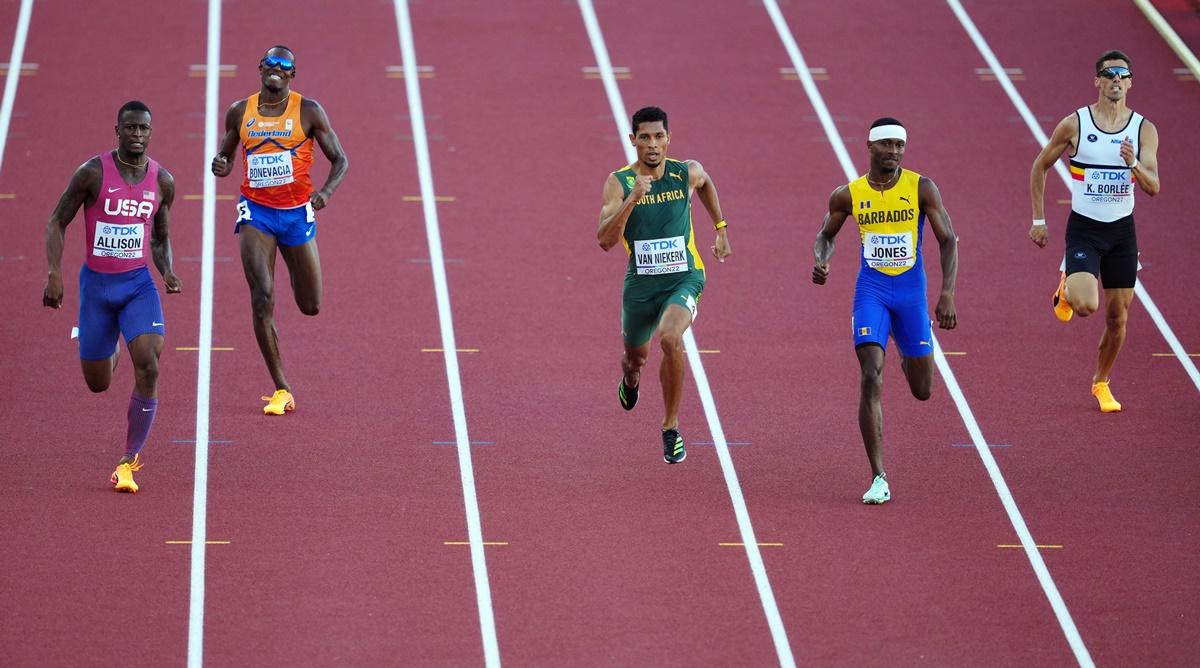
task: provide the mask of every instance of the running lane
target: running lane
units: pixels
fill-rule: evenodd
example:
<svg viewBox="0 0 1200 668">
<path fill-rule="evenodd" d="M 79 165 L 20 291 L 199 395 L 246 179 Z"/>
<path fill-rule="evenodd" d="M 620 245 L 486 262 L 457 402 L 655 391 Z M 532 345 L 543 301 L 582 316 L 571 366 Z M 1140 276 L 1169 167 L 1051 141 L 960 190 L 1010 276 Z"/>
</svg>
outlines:
<svg viewBox="0 0 1200 668">
<path fill-rule="evenodd" d="M 298 70 L 294 89 L 321 101 L 350 159 L 350 172 L 326 208 L 317 214 L 325 290 L 320 316 L 303 317 L 293 301 L 283 261 L 277 263 L 276 321 L 285 365 L 298 409 L 282 418 L 262 415 L 260 397 L 273 389 L 252 334 L 248 289 L 239 264 L 233 200 L 217 202 L 217 267 L 213 346 L 233 349 L 214 352 L 208 534 L 231 544 L 208 547 L 205 659 L 216 665 L 343 663 L 365 665 L 412 663 L 473 664 L 482 659 L 468 550 L 442 542 L 462 539 L 466 529 L 454 449 L 434 442 L 454 440 L 441 355 L 419 352 L 438 345 L 438 326 L 419 206 L 400 199 L 417 191 L 402 80 L 387 78 L 385 68 L 400 62 L 391 4 L 376 3 L 350 11 L 329 3 L 301 2 L 283 15 L 265 6 L 243 3 L 226 4 L 222 29 L 222 62 L 237 66 L 236 76 L 222 79 L 220 109 L 258 90 L 257 61 L 269 46 L 284 43 L 296 51 Z M 243 168 L 238 156 L 233 175 L 217 184 L 222 197 L 236 195 Z M 313 182 L 322 185 L 329 166 L 318 148 Z"/>
<path fill-rule="evenodd" d="M 842 65 L 821 88 L 833 112 L 863 104 L 862 90 L 885 91 L 900 84 L 904 93 L 873 104 L 872 115 L 894 114 L 910 127 L 907 165 L 937 180 L 960 237 L 959 332 L 941 337 L 945 347 L 967 353 L 950 359 L 967 397 L 1038 543 L 1063 546 L 1042 553 L 1094 659 L 1119 663 L 1178 662 L 1180 647 L 1154 634 L 1169 619 L 1195 612 L 1192 602 L 1171 591 L 1182 581 L 1195 591 L 1194 576 L 1180 571 L 1196 544 L 1179 538 L 1191 515 L 1177 501 L 1180 490 L 1196 484 L 1181 462 L 1189 461 L 1187 425 L 1196 423 L 1196 391 L 1176 361 L 1151 357 L 1166 346 L 1136 301 L 1130 319 L 1130 337 L 1113 377 L 1128 410 L 1122 415 L 1100 415 L 1087 390 L 1102 321 L 1095 318 L 1063 326 L 1048 312 L 1046 296 L 1055 282 L 1069 195 L 1056 174 L 1049 175 L 1046 204 L 1054 241 L 1040 252 L 1028 240 L 1028 171 L 1039 148 L 996 82 L 982 80 L 974 69 L 985 64 L 948 9 L 917 15 L 862 4 L 811 29 L 792 11 L 788 16 L 811 63 L 818 65 L 840 52 Z M 1019 87 L 1048 132 L 1065 113 L 1096 98 L 1090 75 L 1095 55 L 1121 42 L 1143 44 L 1145 69 L 1156 72 L 1153 35 L 1141 34 L 1137 14 L 1108 17 L 1104 25 L 1123 25 L 1134 34 L 1081 34 L 1079 43 L 1095 45 L 1069 56 L 1055 52 L 1055 30 L 1066 30 L 1077 14 L 1048 15 L 1029 11 L 996 13 L 980 30 L 992 39 L 1003 65 L 1024 69 Z M 1010 597 L 994 606 L 1005 637 L 1021 639 L 1004 652 L 1016 660 L 1046 644 L 1048 651 L 1065 651 L 1065 643 L 1042 597 Z M 859 39 L 852 54 L 830 37 L 855 30 L 848 17 L 870 10 L 881 23 L 912 37 L 901 57 L 922 63 L 921 75 L 900 82 L 872 70 L 871 64 L 900 57 L 890 45 Z M 1158 226 L 1142 234 L 1144 280 L 1156 267 L 1180 266 L 1181 253 L 1150 248 Z M 1163 307 L 1168 319 L 1184 338 L 1196 330 L 1194 313 Z M 1016 569 L 1015 584 L 1033 583 L 1032 572 L 1020 551 L 999 550 Z M 1139 219 L 1152 220 L 1146 209 L 1181 206 L 1181 199 L 1139 197 Z M 1182 248 L 1195 243 L 1193 232 L 1175 225 L 1167 245 Z M 1170 299 L 1170 283 L 1148 286 L 1161 305 Z M 1156 122 L 1170 124 L 1174 113 L 1143 108 Z M 1016 543 L 1014 535 L 995 536 L 994 544 Z M 1062 93 L 1075 89 L 1074 102 Z M 1011 58 L 1003 52 L 1007 36 Z"/>
<path fill-rule="evenodd" d="M 777 659 L 742 548 L 718 546 L 739 537 L 730 502 L 712 447 L 698 444 L 709 438 L 692 379 L 687 379 L 681 418 L 690 453 L 683 466 L 667 466 L 662 462 L 659 424 L 662 408 L 656 349 L 643 377 L 641 404 L 629 415 L 620 410 L 615 396 L 620 356 L 619 299 L 626 254 L 600 252 L 594 238 L 604 179 L 624 161 L 602 84 L 582 71 L 596 62 L 574 3 L 412 5 L 418 64 L 433 68 L 433 78 L 422 80 L 437 194 L 455 199 L 438 207 L 448 264 L 458 342 L 480 352 L 461 355 L 467 409 L 474 449 L 485 540 L 508 543 L 487 548 L 502 658 L 515 665 L 769 665 Z M 722 317 L 715 305 L 708 318 Z"/>
<path fill-rule="evenodd" d="M 995 335 L 977 343 L 989 356 L 967 361 L 1009 370 L 990 379 L 980 370 L 968 392 L 994 391 L 997 399 L 984 405 L 980 420 L 1010 423 L 1015 450 L 1006 453 L 1027 512 L 1043 541 L 1065 545 L 1055 559 L 1060 587 L 1098 664 L 1187 664 L 1200 648 L 1200 638 L 1179 639 L 1178 621 L 1200 615 L 1200 578 L 1195 568 L 1200 539 L 1194 530 L 1196 515 L 1184 500 L 1200 492 L 1194 426 L 1200 423 L 1200 394 L 1175 358 L 1154 356 L 1169 349 L 1139 300 L 1131 306 L 1127 342 L 1113 371 L 1113 385 L 1126 410 L 1121 414 L 1100 415 L 1087 391 L 1103 321 L 1095 317 L 1062 325 L 1048 314 L 1044 296 L 1054 283 L 1068 208 L 1069 192 L 1055 173 L 1048 176 L 1047 197 L 1052 244 L 1041 253 L 1024 238 L 1028 215 L 1026 175 L 1038 147 L 1026 143 L 1032 135 L 1012 118 L 1013 108 L 996 86 L 983 83 L 971 111 L 1006 129 L 998 138 L 1028 146 L 1025 151 L 995 152 L 991 173 L 1009 175 L 997 200 L 1006 234 L 986 247 L 1013 247 L 1015 300 L 996 300 Z M 983 2 L 968 8 L 1004 66 L 1022 68 L 1026 77 L 1016 85 L 1047 133 L 1064 116 L 1098 97 L 1091 81 L 1096 56 L 1115 47 L 1130 54 L 1136 74 L 1128 104 L 1156 123 L 1162 143 L 1158 154 L 1164 189 L 1155 199 L 1138 192 L 1136 210 L 1144 285 L 1189 353 L 1200 352 L 1200 312 L 1184 277 L 1200 240 L 1200 229 L 1185 223 L 1193 217 L 1192 196 L 1182 181 L 1198 148 L 1192 111 L 1200 104 L 1200 87 L 1174 77 L 1177 59 L 1132 4 L 1059 3 L 1055 14 L 1045 14 L 1039 4 L 1023 1 L 1001 12 Z M 926 19 L 948 34 L 959 27 L 948 10 Z M 974 67 L 984 64 L 963 37 L 958 58 Z M 1063 35 L 1069 35 L 1073 49 L 1059 49 Z M 947 154 L 963 148 L 946 145 Z"/>
<path fill-rule="evenodd" d="M 858 248 L 852 227 L 843 230 L 829 286 L 811 285 L 811 247 L 833 189 L 846 181 L 800 84 L 779 71 L 791 65 L 765 12 L 733 6 L 691 7 L 680 4 L 663 9 L 671 17 L 670 44 L 687 45 L 659 58 L 639 58 L 661 39 L 654 22 L 628 22 L 616 7 L 600 8 L 615 64 L 633 67 L 625 93 L 631 107 L 656 101 L 673 113 L 674 155 L 699 158 L 717 181 L 735 255 L 713 269 L 696 332 L 703 348 L 722 351 L 705 358 L 730 440 L 750 443 L 732 448 L 760 541 L 783 543 L 763 550 L 798 664 L 867 661 L 885 652 L 900 662 L 965 663 L 1006 650 L 1007 642 L 997 637 L 991 611 L 1016 598 L 1042 603 L 1035 581 L 1019 579 L 1026 569 L 997 550 L 995 537 L 1012 531 L 973 455 L 953 445 L 970 442 L 949 396 L 937 381 L 933 399 L 921 404 L 908 395 L 894 352 L 888 358 L 884 396 L 886 459 L 896 499 L 884 507 L 864 507 L 859 498 L 871 481 L 857 425 L 858 370 L 848 328 Z M 830 104 L 859 167 L 865 169 L 865 131 L 879 111 L 863 108 L 861 90 L 855 103 Z M 810 58 L 810 65 L 835 71 L 844 60 L 854 58 L 858 43 L 838 38 L 838 48 Z M 931 284 L 940 282 L 936 245 L 926 248 Z M 702 212 L 696 222 L 698 242 L 707 248 L 712 233 Z M 1013 638 L 1036 627 L 1037 621 L 1018 620 L 1006 627 Z M 1052 634 L 1027 656 L 1041 656 L 1058 641 Z M 811 31 L 827 29 L 810 17 L 803 25 Z M 951 514 L 943 502 L 955 498 L 962 506 Z M 946 333 L 942 344 L 953 346 L 956 333 Z M 1039 621 L 1053 623 L 1048 611 Z"/>
<path fill-rule="evenodd" d="M 191 520 L 191 458 L 189 449 L 171 441 L 189 438 L 194 422 L 194 356 L 173 350 L 195 334 L 199 265 L 183 260 L 199 246 L 198 203 L 183 200 L 199 180 L 200 149 L 189 133 L 196 123 L 192 114 L 202 108 L 202 86 L 188 76 L 189 65 L 203 59 L 203 44 L 180 42 L 194 24 L 204 25 L 201 6 L 139 9 L 139 18 L 156 29 L 136 33 L 136 50 L 111 41 L 128 9 L 115 2 L 73 3 L 42 2 L 33 11 L 24 61 L 37 65 L 36 74 L 20 78 L 0 183 L 0 214 L 7 223 L 0 228 L 0 281 L 0 333 L 7 346 L 0 402 L 6 409 L 0 432 L 8 463 L 0 474 L 0 499 L 6 515 L 0 588 L 6 608 L 0 630 L 7 665 L 65 665 L 94 660 L 98 652 L 154 664 L 177 663 L 186 640 L 188 548 L 164 543 L 189 537 L 175 528 Z M 155 133 L 148 153 L 175 175 L 178 196 L 171 217 L 176 271 L 184 282 L 182 295 L 161 295 L 167 324 L 166 344 L 160 366 L 158 415 L 144 453 L 145 469 L 137 476 L 141 489 L 137 495 L 115 494 L 107 480 L 124 447 L 126 409 L 134 380 L 126 349 L 108 393 L 91 395 L 81 377 L 77 343 L 68 337 L 78 313 L 78 273 L 84 242 L 82 214 L 68 228 L 63 260 L 64 308 L 53 312 L 40 306 L 46 270 L 44 237 L 47 219 L 74 170 L 89 157 L 115 147 L 116 110 L 128 99 L 144 100 L 152 110 Z M 0 5 L 3 58 L 8 59 L 18 2 Z M 150 269 L 161 292 L 161 278 Z"/>
</svg>

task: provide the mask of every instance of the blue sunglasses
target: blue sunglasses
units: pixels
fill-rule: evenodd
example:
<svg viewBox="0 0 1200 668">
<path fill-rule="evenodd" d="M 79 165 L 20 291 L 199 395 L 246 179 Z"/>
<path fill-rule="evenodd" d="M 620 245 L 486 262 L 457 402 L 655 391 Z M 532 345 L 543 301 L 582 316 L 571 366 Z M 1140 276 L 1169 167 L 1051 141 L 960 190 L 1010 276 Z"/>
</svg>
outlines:
<svg viewBox="0 0 1200 668">
<path fill-rule="evenodd" d="M 291 59 L 273 56 L 268 56 L 262 59 L 261 64 L 268 68 L 273 68 L 277 67 L 285 71 L 293 71 L 295 68 L 294 61 Z"/>
<path fill-rule="evenodd" d="M 1114 66 L 1102 69 L 1097 72 L 1097 77 L 1115 80 L 1119 78 L 1123 80 L 1132 78 L 1133 74 L 1129 69 L 1125 67 Z"/>
</svg>

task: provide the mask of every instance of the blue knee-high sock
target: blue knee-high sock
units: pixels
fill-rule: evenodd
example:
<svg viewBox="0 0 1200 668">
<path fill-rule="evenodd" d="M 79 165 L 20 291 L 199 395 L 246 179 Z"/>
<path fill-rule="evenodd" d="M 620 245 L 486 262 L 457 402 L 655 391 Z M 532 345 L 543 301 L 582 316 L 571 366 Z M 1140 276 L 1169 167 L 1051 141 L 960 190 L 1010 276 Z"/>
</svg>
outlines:
<svg viewBox="0 0 1200 668">
<path fill-rule="evenodd" d="M 156 415 L 158 403 L 157 399 L 148 399 L 132 393 L 127 415 L 128 419 L 128 426 L 125 456 L 131 458 L 138 454 L 144 446 Z"/>
</svg>

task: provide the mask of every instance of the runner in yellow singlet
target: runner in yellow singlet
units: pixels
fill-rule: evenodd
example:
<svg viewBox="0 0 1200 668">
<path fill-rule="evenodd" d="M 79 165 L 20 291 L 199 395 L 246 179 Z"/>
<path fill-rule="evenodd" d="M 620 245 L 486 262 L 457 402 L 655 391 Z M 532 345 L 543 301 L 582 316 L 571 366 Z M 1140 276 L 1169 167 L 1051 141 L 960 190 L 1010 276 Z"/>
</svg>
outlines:
<svg viewBox="0 0 1200 668">
<path fill-rule="evenodd" d="M 926 299 L 926 279 L 921 249 L 923 223 L 927 220 L 938 242 L 942 277 L 940 294 L 935 312 L 940 328 L 953 329 L 957 323 L 954 295 L 957 270 L 957 239 L 935 183 L 931 179 L 900 167 L 908 135 L 897 119 L 886 117 L 873 122 L 868 137 L 870 172 L 831 193 L 828 210 L 814 244 L 813 282 L 819 285 L 826 283 L 836 235 L 847 220 L 856 222 L 862 244 L 852 320 L 854 346 L 861 370 L 859 424 L 873 475 L 871 486 L 861 499 L 866 504 L 883 504 L 892 498 L 883 463 L 881 392 L 885 347 L 890 336 L 901 354 L 901 367 L 913 396 L 922 402 L 931 396 L 933 376 L 933 341 Z"/>
</svg>

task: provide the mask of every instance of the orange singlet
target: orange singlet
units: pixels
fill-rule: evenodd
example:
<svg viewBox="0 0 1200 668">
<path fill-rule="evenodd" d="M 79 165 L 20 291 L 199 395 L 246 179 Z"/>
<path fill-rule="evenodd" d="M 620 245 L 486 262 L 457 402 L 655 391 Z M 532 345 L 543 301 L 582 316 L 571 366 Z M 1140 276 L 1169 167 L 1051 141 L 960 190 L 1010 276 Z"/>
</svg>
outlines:
<svg viewBox="0 0 1200 668">
<path fill-rule="evenodd" d="M 246 198 L 258 204 L 279 209 L 294 208 L 306 204 L 313 189 L 309 172 L 313 159 L 313 142 L 304 133 L 301 122 L 301 108 L 302 96 L 296 92 L 290 92 L 284 113 L 276 118 L 259 115 L 259 94 L 249 95 L 239 131 L 243 150 L 244 178 L 240 191 Z"/>
</svg>

